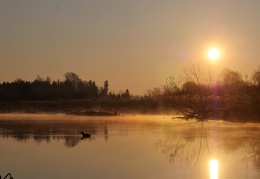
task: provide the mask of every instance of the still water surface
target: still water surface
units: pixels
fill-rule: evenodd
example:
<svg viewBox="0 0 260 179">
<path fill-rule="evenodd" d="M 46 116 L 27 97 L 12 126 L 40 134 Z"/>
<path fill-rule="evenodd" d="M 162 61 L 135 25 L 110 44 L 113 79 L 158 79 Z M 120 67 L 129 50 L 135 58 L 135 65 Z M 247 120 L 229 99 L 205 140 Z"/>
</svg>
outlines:
<svg viewBox="0 0 260 179">
<path fill-rule="evenodd" d="M 220 121 L 208 121 L 203 123 L 195 121 L 173 120 L 171 116 L 138 116 L 104 117 L 72 116 L 57 114 L 26 115 L 22 114 L 0 114 L 0 172 L 2 176 L 10 172 L 15 179 L 35 178 L 39 179 L 54 178 L 82 178 L 97 179 L 102 178 L 157 179 L 234 179 L 260 179 L 260 124 L 249 124 L 231 123 Z M 80 131 L 91 133 L 91 138 L 81 139 Z"/>
</svg>

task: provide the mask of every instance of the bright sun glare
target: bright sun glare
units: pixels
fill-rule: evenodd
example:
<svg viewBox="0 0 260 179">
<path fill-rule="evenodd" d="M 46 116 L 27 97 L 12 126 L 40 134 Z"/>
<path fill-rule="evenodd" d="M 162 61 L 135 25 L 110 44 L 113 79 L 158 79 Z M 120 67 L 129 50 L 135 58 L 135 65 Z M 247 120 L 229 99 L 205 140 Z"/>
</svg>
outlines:
<svg viewBox="0 0 260 179">
<path fill-rule="evenodd" d="M 209 170 L 210 174 L 210 179 L 218 179 L 218 161 L 215 159 L 211 159 L 209 162 L 209 166 L 210 172 Z"/>
<path fill-rule="evenodd" d="M 216 60 L 219 56 L 219 50 L 216 48 L 211 48 L 210 50 L 209 48 L 208 55 L 211 60 Z"/>
</svg>

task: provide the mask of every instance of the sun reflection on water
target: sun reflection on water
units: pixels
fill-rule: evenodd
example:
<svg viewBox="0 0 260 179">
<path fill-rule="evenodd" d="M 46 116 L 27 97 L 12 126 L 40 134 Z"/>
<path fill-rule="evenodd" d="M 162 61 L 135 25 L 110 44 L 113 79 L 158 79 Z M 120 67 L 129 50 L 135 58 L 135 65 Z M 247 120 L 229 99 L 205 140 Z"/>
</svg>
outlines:
<svg viewBox="0 0 260 179">
<path fill-rule="evenodd" d="M 218 179 L 218 161 L 216 159 L 212 158 L 209 162 L 209 168 L 210 172 L 209 170 L 210 175 L 210 179 Z"/>
</svg>

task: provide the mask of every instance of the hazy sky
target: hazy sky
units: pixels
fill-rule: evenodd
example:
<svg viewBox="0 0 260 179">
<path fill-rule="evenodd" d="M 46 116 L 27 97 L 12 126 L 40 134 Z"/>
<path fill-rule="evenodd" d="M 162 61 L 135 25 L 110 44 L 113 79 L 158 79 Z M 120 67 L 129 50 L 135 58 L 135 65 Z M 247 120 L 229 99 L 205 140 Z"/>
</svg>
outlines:
<svg viewBox="0 0 260 179">
<path fill-rule="evenodd" d="M 207 60 L 206 52 L 209 47 L 215 45 L 220 49 L 221 57 L 217 63 L 212 64 L 217 68 L 222 69 L 226 67 L 250 75 L 260 64 L 260 10 L 260 0 L 0 0 L 0 82 L 7 81 L 13 81 L 19 78 L 30 81 L 34 80 L 38 74 L 44 78 L 49 75 L 53 80 L 62 79 L 65 72 L 74 72 L 79 75 L 82 80 L 94 80 L 100 87 L 105 80 L 109 80 L 109 89 L 114 92 L 124 91 L 128 88 L 133 94 L 144 94 L 147 90 L 164 84 L 168 76 L 173 75 L 178 78 L 184 65 L 190 60 Z"/>
</svg>

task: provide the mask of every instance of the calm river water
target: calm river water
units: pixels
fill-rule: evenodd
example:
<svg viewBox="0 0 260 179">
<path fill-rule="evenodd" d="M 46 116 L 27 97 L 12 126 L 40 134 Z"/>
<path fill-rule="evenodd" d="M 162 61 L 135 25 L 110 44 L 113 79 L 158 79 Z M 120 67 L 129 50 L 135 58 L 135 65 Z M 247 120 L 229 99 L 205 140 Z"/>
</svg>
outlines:
<svg viewBox="0 0 260 179">
<path fill-rule="evenodd" d="M 2 177 L 10 172 L 15 179 L 29 179 L 33 178 L 42 179 L 62 178 L 99 179 L 107 178 L 134 179 L 203 179 L 260 179 L 260 124 L 244 123 L 231 123 L 220 121 L 212 121 L 202 122 L 174 119 L 170 116 L 137 116 L 105 117 L 71 116 L 59 114 L 43 114 L 39 115 L 17 114 L 0 114 L 0 173 Z M 92 134 L 90 138 L 81 139 L 80 131 Z"/>
</svg>

